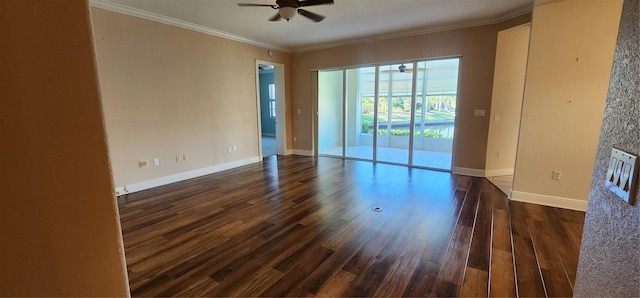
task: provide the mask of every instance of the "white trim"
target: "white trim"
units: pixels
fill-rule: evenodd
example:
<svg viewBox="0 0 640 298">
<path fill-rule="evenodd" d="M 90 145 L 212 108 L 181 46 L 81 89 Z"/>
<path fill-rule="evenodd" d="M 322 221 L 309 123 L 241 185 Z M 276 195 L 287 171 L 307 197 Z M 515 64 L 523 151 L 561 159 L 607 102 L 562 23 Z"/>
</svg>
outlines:
<svg viewBox="0 0 640 298">
<path fill-rule="evenodd" d="M 452 173 L 455 174 L 468 176 L 479 177 L 485 177 L 485 170 L 479 169 L 468 168 L 458 167 L 453 167 L 452 169 Z"/>
<path fill-rule="evenodd" d="M 120 193 L 119 195 L 131 193 L 153 188 L 169 184 L 194 178 L 219 172 L 238 167 L 260 162 L 259 157 L 253 157 L 247 159 L 235 161 L 229 163 L 221 164 L 199 169 L 175 174 L 150 180 L 135 183 L 116 188 L 116 192 L 120 191 L 125 193 Z"/>
<path fill-rule="evenodd" d="M 587 207 L 587 201 L 569 198 L 559 197 L 540 194 L 530 193 L 518 191 L 512 191 L 511 196 L 511 200 L 555 207 L 574 210 L 582 211 L 586 211 Z"/>
<path fill-rule="evenodd" d="M 169 17 L 154 13 L 105 0 L 90 0 L 90 5 L 93 7 L 140 18 L 178 27 L 189 30 L 244 43 L 266 48 L 290 53 L 291 49 L 287 47 L 258 41 L 234 34 L 222 31 L 208 27 Z"/>
<path fill-rule="evenodd" d="M 504 176 L 513 175 L 514 173 L 514 168 L 509 168 L 511 169 L 489 169 L 485 170 L 485 177 Z"/>
<path fill-rule="evenodd" d="M 292 155 L 293 153 L 293 149 L 286 149 L 285 154 L 286 155 Z"/>
<path fill-rule="evenodd" d="M 324 43 L 308 46 L 294 47 L 290 50 L 295 53 L 312 51 L 343 46 L 360 44 L 369 42 L 378 41 L 415 36 L 420 35 L 454 30 L 475 27 L 500 23 L 526 14 L 532 12 L 532 8 L 529 4 L 496 18 L 480 21 L 466 23 L 454 24 L 437 27 L 425 28 L 395 33 L 372 36 L 361 38 L 353 38 L 342 41 L 330 43 Z"/>
<path fill-rule="evenodd" d="M 292 152 L 294 155 L 309 156 L 315 156 L 313 150 L 309 150 L 293 149 Z"/>
<path fill-rule="evenodd" d="M 116 187 L 115 190 L 116 196 L 119 196 L 124 195 L 129 193 L 124 186 L 120 187 Z"/>
</svg>

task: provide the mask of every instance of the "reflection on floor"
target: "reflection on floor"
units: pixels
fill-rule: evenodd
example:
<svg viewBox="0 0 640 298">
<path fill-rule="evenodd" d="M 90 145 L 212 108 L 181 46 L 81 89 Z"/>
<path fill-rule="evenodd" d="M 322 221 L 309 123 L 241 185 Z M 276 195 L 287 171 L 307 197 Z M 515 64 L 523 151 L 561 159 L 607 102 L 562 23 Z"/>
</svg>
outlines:
<svg viewBox="0 0 640 298">
<path fill-rule="evenodd" d="M 488 180 L 501 190 L 504 193 L 509 197 L 510 197 L 512 189 L 513 181 L 513 175 L 505 175 L 507 176 L 502 176 L 486 177 L 487 181 Z"/>
<path fill-rule="evenodd" d="M 415 166 L 438 169 L 451 170 L 451 153 L 429 151 L 415 150 L 413 154 L 413 161 L 412 165 Z M 377 161 L 388 162 L 400 164 L 408 164 L 408 150 L 406 149 L 391 148 L 387 147 L 378 147 L 377 152 Z M 346 149 L 346 157 L 371 160 L 373 155 L 373 148 L 369 146 L 348 146 Z M 319 151 L 323 155 L 342 156 L 342 147 L 336 146 Z"/>
<path fill-rule="evenodd" d="M 265 157 L 277 154 L 276 139 L 275 137 L 262 136 L 262 151 L 263 157 Z"/>
</svg>

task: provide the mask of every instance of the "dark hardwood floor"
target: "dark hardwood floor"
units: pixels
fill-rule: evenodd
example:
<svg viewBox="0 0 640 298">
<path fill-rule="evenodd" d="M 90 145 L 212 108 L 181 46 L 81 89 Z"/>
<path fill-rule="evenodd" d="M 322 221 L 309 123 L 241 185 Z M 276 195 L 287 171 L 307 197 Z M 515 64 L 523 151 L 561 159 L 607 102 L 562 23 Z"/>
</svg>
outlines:
<svg viewBox="0 0 640 298">
<path fill-rule="evenodd" d="M 501 296 L 571 296 L 576 272 L 584 215 L 580 212 L 510 201 L 503 193 L 485 179 L 404 167 L 338 159 L 291 156 L 277 158 L 273 156 L 261 163 L 124 196 L 118 198 L 132 296 Z M 381 212 L 374 212 L 375 207 L 383 208 Z"/>
</svg>

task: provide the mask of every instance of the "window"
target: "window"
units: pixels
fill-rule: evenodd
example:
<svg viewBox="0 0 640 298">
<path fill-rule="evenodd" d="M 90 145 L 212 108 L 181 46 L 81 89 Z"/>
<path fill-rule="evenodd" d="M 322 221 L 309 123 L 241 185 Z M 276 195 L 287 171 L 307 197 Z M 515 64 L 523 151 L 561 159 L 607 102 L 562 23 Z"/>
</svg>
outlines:
<svg viewBox="0 0 640 298">
<path fill-rule="evenodd" d="M 275 95 L 275 84 L 269 84 L 268 89 L 269 87 L 269 114 L 271 119 L 275 119 L 276 115 Z"/>
</svg>

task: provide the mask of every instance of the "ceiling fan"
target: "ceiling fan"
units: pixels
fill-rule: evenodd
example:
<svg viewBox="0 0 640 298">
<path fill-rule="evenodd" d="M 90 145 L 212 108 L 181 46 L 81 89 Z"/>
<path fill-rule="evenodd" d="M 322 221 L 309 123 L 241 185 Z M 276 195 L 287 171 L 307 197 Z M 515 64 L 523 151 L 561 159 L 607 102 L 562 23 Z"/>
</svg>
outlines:
<svg viewBox="0 0 640 298">
<path fill-rule="evenodd" d="M 414 70 L 412 66 L 412 64 L 410 68 L 408 67 L 403 63 L 400 66 L 395 69 L 389 68 L 391 69 L 382 69 L 381 68 L 380 73 L 387 73 L 391 72 L 396 73 L 396 72 L 405 73 L 412 73 Z M 418 66 L 417 71 L 420 72 L 427 70 L 425 69 L 427 68 L 419 67 Z"/>
<path fill-rule="evenodd" d="M 276 0 L 276 4 L 273 5 L 269 4 L 237 3 L 239 4 L 237 5 L 243 7 L 258 6 L 264 6 L 273 8 L 278 10 L 278 13 L 269 19 L 269 21 L 279 21 L 280 19 L 284 19 L 288 21 L 295 16 L 296 13 L 308 18 L 315 22 L 320 22 L 326 17 L 301 8 L 309 6 L 329 4 L 334 4 L 334 0 Z"/>
</svg>

